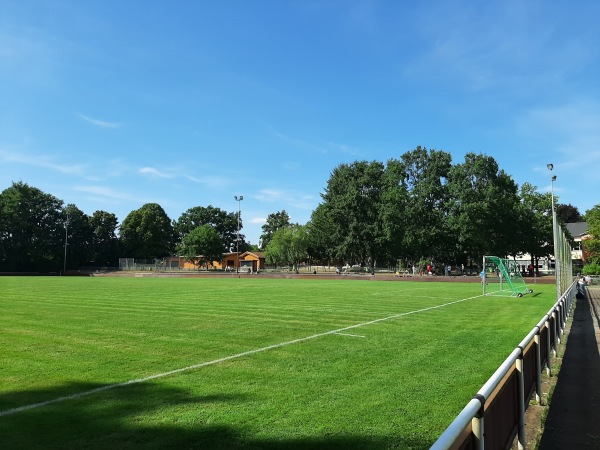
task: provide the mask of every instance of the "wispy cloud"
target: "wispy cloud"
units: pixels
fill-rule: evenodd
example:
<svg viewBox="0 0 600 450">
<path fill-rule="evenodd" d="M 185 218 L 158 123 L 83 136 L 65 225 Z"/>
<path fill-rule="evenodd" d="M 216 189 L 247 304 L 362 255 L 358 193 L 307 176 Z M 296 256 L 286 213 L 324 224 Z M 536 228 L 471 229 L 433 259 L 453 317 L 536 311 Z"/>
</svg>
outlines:
<svg viewBox="0 0 600 450">
<path fill-rule="evenodd" d="M 119 128 L 123 125 L 119 123 L 104 121 L 93 118 L 90 117 L 80 113 L 78 113 L 78 116 L 85 121 L 95 126 L 103 128 Z"/>
<path fill-rule="evenodd" d="M 262 217 L 256 217 L 249 220 L 250 225 L 251 224 L 257 224 L 261 225 L 265 223 L 266 223 L 267 219 Z"/>
<path fill-rule="evenodd" d="M 143 175 L 149 175 L 149 176 L 161 178 L 166 179 L 171 179 L 176 177 L 176 174 L 164 172 L 165 171 L 159 171 L 158 169 L 150 167 L 142 167 L 144 168 L 140 168 L 138 172 Z"/>
<path fill-rule="evenodd" d="M 50 157 L 42 155 L 36 155 L 13 151 L 0 150 L 0 161 L 7 163 L 13 163 L 48 169 L 65 174 L 78 175 L 83 175 L 87 166 L 82 164 L 61 164 L 53 161 Z"/>
<path fill-rule="evenodd" d="M 260 190 L 257 194 L 251 196 L 255 199 L 267 203 L 278 203 L 285 207 L 292 207 L 307 210 L 312 210 L 315 206 L 315 196 L 296 191 L 287 190 L 267 189 L 269 188 Z"/>
<path fill-rule="evenodd" d="M 144 176 L 165 179 L 177 179 L 182 178 L 192 182 L 209 186 L 223 186 L 231 184 L 231 180 L 230 177 L 211 176 L 206 176 L 198 177 L 190 175 L 177 168 L 167 169 L 160 170 L 154 167 L 143 167 L 138 169 L 138 173 Z"/>
<path fill-rule="evenodd" d="M 562 170 L 572 170 L 584 167 L 588 167 L 592 164 L 597 165 L 600 159 L 600 104 L 584 101 L 575 101 L 561 106 L 534 109 L 528 112 L 521 125 L 522 133 L 532 135 L 545 136 L 553 142 L 553 149 L 559 152 L 562 156 L 561 161 L 555 161 L 555 168 Z"/>
<path fill-rule="evenodd" d="M 135 199 L 134 197 L 126 192 L 114 189 L 110 187 L 95 185 L 97 186 L 75 186 L 74 190 L 79 192 L 83 192 L 110 199 L 115 200 L 125 200 L 130 201 Z"/>
</svg>

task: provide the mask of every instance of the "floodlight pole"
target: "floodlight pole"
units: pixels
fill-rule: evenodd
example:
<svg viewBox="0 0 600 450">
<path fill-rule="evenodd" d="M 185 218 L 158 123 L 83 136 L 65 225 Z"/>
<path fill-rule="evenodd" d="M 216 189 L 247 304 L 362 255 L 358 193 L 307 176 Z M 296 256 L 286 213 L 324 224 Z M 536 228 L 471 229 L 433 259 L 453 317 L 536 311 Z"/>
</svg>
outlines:
<svg viewBox="0 0 600 450">
<path fill-rule="evenodd" d="M 68 239 L 68 228 L 70 217 L 69 219 L 69 215 L 67 212 L 67 217 L 64 223 L 65 233 L 64 255 L 63 275 L 65 274 L 66 270 L 67 251 Z"/>
<path fill-rule="evenodd" d="M 234 198 L 238 203 L 238 207 L 237 228 L 236 249 L 237 259 L 236 269 L 236 273 L 239 278 L 239 267 L 240 263 L 239 256 L 239 251 L 240 229 L 240 221 L 241 201 L 245 198 L 241 195 L 239 196 L 234 196 Z"/>
<path fill-rule="evenodd" d="M 555 262 L 556 291 L 558 301 L 562 293 L 562 286 L 561 273 L 559 261 L 558 234 L 558 226 L 555 208 L 554 193 L 554 183 L 556 180 L 556 175 L 551 175 L 551 203 L 552 201 L 551 209 L 552 213 L 553 235 L 554 254 Z M 553 164 L 550 162 L 547 166 L 548 170 L 552 173 L 553 169 Z"/>
</svg>

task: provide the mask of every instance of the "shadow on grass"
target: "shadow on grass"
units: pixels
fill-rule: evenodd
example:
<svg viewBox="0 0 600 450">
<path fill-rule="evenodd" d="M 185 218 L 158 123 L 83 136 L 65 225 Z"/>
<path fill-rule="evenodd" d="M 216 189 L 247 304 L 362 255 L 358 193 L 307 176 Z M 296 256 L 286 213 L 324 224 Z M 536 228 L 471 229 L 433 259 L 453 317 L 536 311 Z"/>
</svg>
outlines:
<svg viewBox="0 0 600 450">
<path fill-rule="evenodd" d="M 149 383 L 142 383 L 110 390 L 76 399 L 71 399 L 0 417 L 0 433 L 3 449 L 148 449 L 171 448 L 212 449 L 305 449 L 323 450 L 335 448 L 346 449 L 426 449 L 433 443 L 413 438 L 398 438 L 390 436 L 352 435 L 320 436 L 316 434 L 310 437 L 262 439 L 252 435 L 250 431 L 228 424 L 207 423 L 202 409 L 216 406 L 220 403 L 238 403 L 248 401 L 247 396 L 240 394 L 221 394 L 202 396 L 191 395 L 186 390 Z M 5 404 L 8 397 L 12 403 L 19 398 L 60 398 L 66 391 L 84 392 L 103 387 L 101 385 L 76 383 L 40 391 L 13 392 L 0 396 L 0 405 Z M 172 407 L 186 416 L 183 420 L 174 413 Z M 153 414 L 151 423 L 145 421 L 148 413 Z M 160 411 L 168 409 L 167 413 L 161 418 Z M 198 418 L 194 420 L 195 410 Z"/>
</svg>

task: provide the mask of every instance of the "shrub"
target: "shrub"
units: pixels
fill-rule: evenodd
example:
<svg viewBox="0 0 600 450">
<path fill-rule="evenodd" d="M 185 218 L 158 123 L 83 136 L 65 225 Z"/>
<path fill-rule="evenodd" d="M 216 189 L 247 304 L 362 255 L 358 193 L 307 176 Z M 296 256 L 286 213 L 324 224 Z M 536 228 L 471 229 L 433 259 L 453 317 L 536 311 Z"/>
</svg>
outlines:
<svg viewBox="0 0 600 450">
<path fill-rule="evenodd" d="M 600 264 L 588 264 L 583 267 L 583 274 L 586 275 L 600 275 Z"/>
</svg>

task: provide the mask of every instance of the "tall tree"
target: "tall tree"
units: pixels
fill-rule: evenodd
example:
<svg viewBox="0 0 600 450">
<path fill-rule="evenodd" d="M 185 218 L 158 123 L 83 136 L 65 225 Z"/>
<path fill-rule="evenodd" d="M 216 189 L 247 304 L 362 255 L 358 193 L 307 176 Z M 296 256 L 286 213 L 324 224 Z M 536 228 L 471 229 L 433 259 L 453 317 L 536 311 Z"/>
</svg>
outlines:
<svg viewBox="0 0 600 450">
<path fill-rule="evenodd" d="M 279 229 L 286 226 L 290 225 L 290 218 L 288 214 L 285 210 L 269 214 L 264 225 L 262 227 L 262 234 L 260 238 L 260 248 L 266 248 L 271 240 L 274 233 Z"/>
<path fill-rule="evenodd" d="M 204 264 L 208 265 L 214 261 L 220 261 L 224 250 L 224 247 L 221 235 L 209 224 L 205 224 L 194 229 L 184 237 L 181 245 L 179 249 L 181 255 L 198 266 Z"/>
<path fill-rule="evenodd" d="M 309 240 L 307 251 L 310 257 L 314 260 L 329 264 L 332 260 L 336 259 L 335 241 L 331 234 L 334 227 L 331 213 L 329 210 L 329 205 L 325 203 L 320 203 L 312 213 L 311 218 L 307 225 Z"/>
<path fill-rule="evenodd" d="M 457 246 L 460 253 L 474 257 L 478 262 L 484 255 L 506 255 L 518 253 L 520 244 L 515 238 L 519 222 L 519 208 L 518 187 L 511 177 L 501 170 L 493 157 L 480 154 L 468 153 L 465 157 L 465 162 L 452 167 L 449 186 L 452 197 L 452 204 L 450 217 L 454 232 L 458 239 Z"/>
<path fill-rule="evenodd" d="M 62 211 L 63 202 L 55 197 L 25 183 L 17 182 L 10 187 L 0 193 L 0 266 L 2 270 L 13 271 L 55 271 L 62 270 L 64 243 L 64 227 Z"/>
<path fill-rule="evenodd" d="M 451 155 L 445 151 L 429 150 L 420 146 L 412 151 L 403 154 L 399 162 L 392 161 L 388 163 L 388 171 L 395 171 L 395 177 L 399 179 L 399 185 L 395 194 L 401 202 L 400 210 L 396 211 L 397 221 L 403 225 L 403 241 L 404 251 L 413 258 L 420 259 L 431 257 L 438 259 L 447 258 L 449 253 L 453 253 L 452 236 L 449 230 L 448 220 L 448 191 L 447 182 L 451 165 Z"/>
<path fill-rule="evenodd" d="M 144 205 L 139 209 L 131 212 L 123 221 L 120 228 L 120 244 L 127 257 L 132 257 L 140 259 L 151 259 L 162 258 L 170 254 L 173 249 L 173 228 L 169 218 L 161 206 L 155 203 L 149 203 Z"/>
<path fill-rule="evenodd" d="M 352 262 L 366 263 L 373 268 L 379 257 L 383 255 L 386 243 L 381 214 L 381 199 L 384 175 L 384 165 L 379 162 L 358 161 L 349 165 L 342 164 L 334 169 L 328 181 L 327 187 L 322 196 L 328 216 L 328 221 L 331 226 L 330 232 L 335 251 L 335 256 Z"/>
<path fill-rule="evenodd" d="M 266 261 L 271 264 L 284 265 L 291 265 L 296 272 L 299 264 L 308 255 L 307 250 L 309 241 L 307 227 L 295 224 L 278 229 L 273 235 L 271 240 L 265 250 Z"/>
<path fill-rule="evenodd" d="M 181 242 L 184 237 L 197 227 L 207 224 L 219 233 L 226 249 L 230 251 L 235 251 L 238 228 L 238 220 L 237 213 L 229 213 L 218 208 L 209 205 L 208 207 L 197 206 L 189 209 L 182 214 L 177 221 L 174 226 L 178 242 Z M 240 234 L 240 251 L 245 247 L 245 238 L 243 234 Z M 240 218 L 240 229 L 243 227 L 241 217 Z"/>
<path fill-rule="evenodd" d="M 91 261 L 100 266 L 112 266 L 117 264 L 119 256 L 118 251 L 118 241 L 117 234 L 118 221 L 116 216 L 112 213 L 100 210 L 95 212 L 90 219 L 90 223 L 92 230 L 92 244 Z"/>
<path fill-rule="evenodd" d="M 582 222 L 583 219 L 577 207 L 570 204 L 556 204 L 556 210 L 557 218 L 563 223 L 569 223 Z"/>
<path fill-rule="evenodd" d="M 521 200 L 520 208 L 522 221 L 522 226 L 520 227 L 522 244 L 521 250 L 530 254 L 532 258 L 531 263 L 538 271 L 538 260 L 542 257 L 548 256 L 554 253 L 553 242 L 552 205 L 552 197 L 550 193 L 540 193 L 537 187 L 529 183 L 524 183 L 521 187 L 519 196 Z"/>
<path fill-rule="evenodd" d="M 74 204 L 68 204 L 63 211 L 63 216 L 66 220 L 66 228 L 68 239 L 68 244 L 66 248 L 66 267 L 72 269 L 81 267 L 91 260 L 93 243 L 93 232 L 89 217 Z"/>
</svg>

